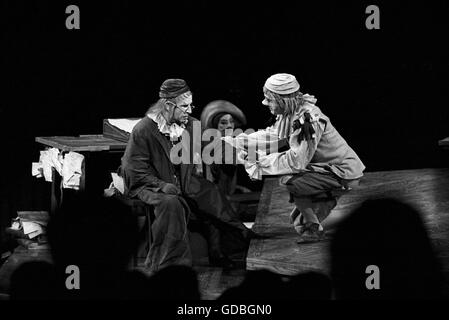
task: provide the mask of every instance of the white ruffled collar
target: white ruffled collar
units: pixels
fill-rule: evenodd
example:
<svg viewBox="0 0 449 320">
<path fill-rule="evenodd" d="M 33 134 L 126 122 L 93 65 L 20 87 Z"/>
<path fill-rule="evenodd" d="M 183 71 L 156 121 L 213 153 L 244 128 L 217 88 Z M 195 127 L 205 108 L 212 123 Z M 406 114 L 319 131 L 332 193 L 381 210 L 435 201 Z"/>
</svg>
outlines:
<svg viewBox="0 0 449 320">
<path fill-rule="evenodd" d="M 146 115 L 155 122 L 158 126 L 159 131 L 163 134 L 166 135 L 170 136 L 171 141 L 172 140 L 177 140 L 182 134 L 185 129 L 185 124 L 179 125 L 176 123 L 169 125 L 166 120 L 162 115 L 161 113 L 150 113 Z"/>
</svg>

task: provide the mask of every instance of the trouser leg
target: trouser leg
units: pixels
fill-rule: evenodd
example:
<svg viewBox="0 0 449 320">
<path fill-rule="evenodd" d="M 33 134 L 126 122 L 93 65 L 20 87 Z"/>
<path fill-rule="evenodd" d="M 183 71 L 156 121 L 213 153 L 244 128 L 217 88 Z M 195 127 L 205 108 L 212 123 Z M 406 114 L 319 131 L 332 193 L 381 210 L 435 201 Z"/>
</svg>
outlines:
<svg viewBox="0 0 449 320">
<path fill-rule="evenodd" d="M 206 238 L 208 243 L 208 249 L 209 257 L 212 256 L 221 254 L 221 234 L 219 229 L 213 224 L 209 221 L 205 221 L 204 224 L 204 230 L 203 234 Z"/>
<path fill-rule="evenodd" d="M 331 198 L 325 197 L 322 199 L 317 199 L 317 195 L 324 194 L 333 189 L 342 188 L 338 178 L 331 174 L 326 174 L 311 172 L 304 172 L 295 176 L 286 183 L 286 186 L 290 192 L 297 208 L 301 213 L 303 217 L 304 223 L 310 222 L 320 224 L 330 213 L 336 204 L 336 198 Z"/>
<path fill-rule="evenodd" d="M 147 198 L 144 193 L 138 195 L 140 199 L 154 206 L 154 220 L 151 225 L 152 235 L 152 241 L 145 261 L 145 265 L 149 270 L 153 272 L 171 265 L 192 265 L 192 257 L 189 242 L 187 226 L 187 217 L 184 209 L 177 196 L 171 195 L 161 194 L 157 200 Z"/>
<path fill-rule="evenodd" d="M 215 224 L 238 230 L 245 233 L 248 230 L 239 218 L 228 200 L 215 184 L 205 179 L 200 179 L 201 187 L 198 192 L 187 195 L 189 204 L 192 208 L 192 211 L 201 216 L 201 218 L 210 220 Z"/>
<path fill-rule="evenodd" d="M 295 205 L 297 208 L 301 213 L 305 223 L 310 222 L 317 223 L 319 224 L 320 222 L 318 218 L 314 209 L 316 207 L 310 198 L 298 198 L 294 198 Z"/>
<path fill-rule="evenodd" d="M 250 231 L 240 220 L 227 199 L 214 183 L 201 179 L 201 187 L 198 192 L 188 195 L 187 200 L 192 211 L 198 219 L 204 221 L 208 229 L 212 228 L 212 232 L 209 230 L 213 236 L 208 236 L 209 246 L 214 246 L 217 242 L 221 242 L 221 248 L 230 252 L 243 250 L 246 248 Z"/>
</svg>

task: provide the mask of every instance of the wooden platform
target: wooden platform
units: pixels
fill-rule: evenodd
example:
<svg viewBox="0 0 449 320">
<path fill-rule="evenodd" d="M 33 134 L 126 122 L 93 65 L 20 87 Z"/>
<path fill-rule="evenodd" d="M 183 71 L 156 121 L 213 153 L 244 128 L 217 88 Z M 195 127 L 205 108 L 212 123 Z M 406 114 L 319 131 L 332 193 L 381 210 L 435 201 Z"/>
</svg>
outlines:
<svg viewBox="0 0 449 320">
<path fill-rule="evenodd" d="M 366 173 L 358 190 L 352 191 L 341 198 L 337 206 L 323 223 L 327 229 L 331 229 L 366 198 L 370 196 L 383 196 L 396 197 L 415 206 L 421 212 L 430 236 L 442 262 L 446 275 L 449 275 L 449 169 L 420 169 L 418 170 L 407 170 Z M 278 185 L 278 178 L 269 178 L 265 180 L 253 231 L 270 237 L 266 239 L 252 239 L 246 260 L 247 270 L 268 269 L 280 274 L 291 275 L 306 271 L 317 271 L 329 274 L 329 241 L 310 244 L 296 244 L 297 234 L 289 222 L 289 215 L 294 205 L 288 202 L 289 196 L 287 190 Z"/>
</svg>

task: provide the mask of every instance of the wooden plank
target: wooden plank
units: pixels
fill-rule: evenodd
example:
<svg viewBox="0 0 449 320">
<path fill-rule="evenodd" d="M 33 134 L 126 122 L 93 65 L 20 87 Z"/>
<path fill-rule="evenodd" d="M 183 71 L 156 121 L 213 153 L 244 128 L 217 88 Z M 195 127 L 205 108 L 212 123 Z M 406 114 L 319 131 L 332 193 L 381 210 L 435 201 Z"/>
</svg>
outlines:
<svg viewBox="0 0 449 320">
<path fill-rule="evenodd" d="M 28 220 L 37 221 L 47 222 L 49 219 L 49 212 L 47 211 L 17 211 L 17 215 L 19 218 Z"/>
<path fill-rule="evenodd" d="M 73 136 L 63 136 L 41 137 L 36 137 L 35 140 L 37 142 L 43 144 L 47 146 L 54 147 L 66 152 L 73 151 L 81 152 L 86 151 L 93 152 L 115 150 L 125 150 L 126 146 L 126 143 L 99 135 L 82 135 L 77 137 Z"/>
<path fill-rule="evenodd" d="M 381 197 L 392 197 L 411 204 L 421 212 L 425 224 L 435 249 L 443 263 L 444 271 L 449 273 L 449 169 L 421 169 L 417 170 L 404 170 L 366 173 L 358 189 L 352 191 L 340 198 L 338 205 L 323 223 L 325 229 L 332 230 L 340 222 L 366 198 Z M 300 245 L 296 243 L 297 235 L 289 221 L 289 215 L 294 205 L 288 202 L 289 195 L 286 189 L 278 184 L 278 178 L 266 178 L 264 184 L 253 231 L 269 237 L 265 239 L 252 239 L 246 261 L 248 270 L 268 269 L 281 274 L 292 275 L 309 270 L 329 273 L 329 241 Z"/>
</svg>

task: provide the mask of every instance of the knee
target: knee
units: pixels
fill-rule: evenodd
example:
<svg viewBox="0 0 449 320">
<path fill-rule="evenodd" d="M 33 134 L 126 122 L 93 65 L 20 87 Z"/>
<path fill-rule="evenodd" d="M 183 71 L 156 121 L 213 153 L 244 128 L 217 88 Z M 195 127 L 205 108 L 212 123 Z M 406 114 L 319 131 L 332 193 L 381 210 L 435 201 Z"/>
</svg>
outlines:
<svg viewBox="0 0 449 320">
<path fill-rule="evenodd" d="M 301 180 L 301 178 L 297 178 L 294 182 L 295 183 L 290 183 L 292 182 L 285 184 L 285 185 L 289 192 L 294 196 L 299 197 L 308 195 L 309 191 L 306 186 Z"/>
<path fill-rule="evenodd" d="M 160 201 L 158 205 L 156 206 L 160 209 L 170 212 L 182 211 L 183 209 L 182 205 L 176 195 L 165 195 Z"/>
<path fill-rule="evenodd" d="M 185 223 L 187 218 L 185 210 L 183 206 L 177 196 L 173 195 L 168 195 L 163 198 L 155 208 L 155 215 L 157 219 L 162 219 L 166 221 L 171 221 L 171 223 Z"/>
</svg>

